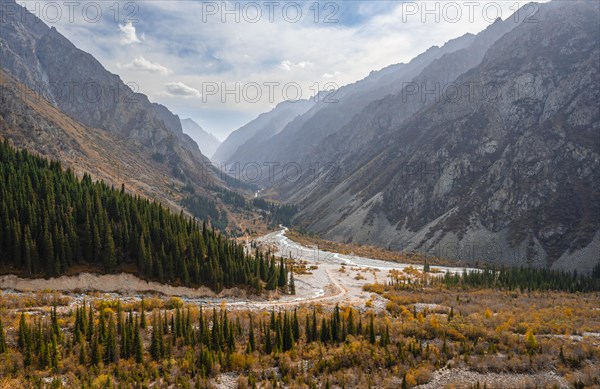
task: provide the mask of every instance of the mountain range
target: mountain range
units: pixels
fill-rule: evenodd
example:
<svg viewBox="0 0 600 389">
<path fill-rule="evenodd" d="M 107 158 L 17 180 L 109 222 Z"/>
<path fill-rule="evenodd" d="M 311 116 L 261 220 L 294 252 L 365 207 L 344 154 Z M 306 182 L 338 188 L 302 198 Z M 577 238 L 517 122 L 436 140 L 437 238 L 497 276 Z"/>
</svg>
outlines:
<svg viewBox="0 0 600 389">
<path fill-rule="evenodd" d="M 0 84 L 1 90 L 0 135 L 15 145 L 63 162 L 80 175 L 87 171 L 94 177 L 181 210 L 182 204 L 226 208 L 223 195 L 231 200 L 240 184 L 218 170 L 207 156 L 230 172 L 232 166 L 260 165 L 265 168 L 257 183 L 261 195 L 296 205 L 299 211 L 293 220 L 293 226 L 335 241 L 375 245 L 398 251 L 414 251 L 475 264 L 548 267 L 591 271 L 600 254 L 600 140 L 599 9 L 598 3 L 553 1 L 536 6 L 537 13 L 525 20 L 516 16 L 497 20 L 478 34 L 467 34 L 425 51 L 409 62 L 390 65 L 357 82 L 306 100 L 283 102 L 232 133 L 222 144 L 193 120 L 179 118 L 166 107 L 151 101 L 104 68 L 93 56 L 75 47 L 70 41 L 11 0 L 0 0 L 20 12 L 0 15 Z M 191 194 L 203 197 L 204 201 L 183 201 Z"/>
<path fill-rule="evenodd" d="M 287 118 L 289 124 L 269 138 L 249 139 L 227 158 L 227 164 L 278 161 L 281 167 L 273 181 L 262 180 L 263 193 L 301 206 L 294 223 L 301 228 L 333 240 L 376 245 L 400 251 L 418 251 L 431 255 L 458 258 L 471 263 L 485 262 L 497 265 L 524 265 L 589 270 L 597 263 L 600 250 L 600 219 L 598 167 L 599 159 L 599 95 L 598 3 L 554 1 L 540 5 L 533 19 L 524 21 L 515 16 L 495 22 L 479 34 L 460 37 L 439 48 L 434 47 L 407 64 L 392 65 L 336 92 L 338 102 L 331 104 L 315 103 L 301 115 Z M 290 176 L 285 170 L 286 163 L 301 166 L 302 174 Z M 228 139 L 221 146 L 235 143 Z"/>
</svg>

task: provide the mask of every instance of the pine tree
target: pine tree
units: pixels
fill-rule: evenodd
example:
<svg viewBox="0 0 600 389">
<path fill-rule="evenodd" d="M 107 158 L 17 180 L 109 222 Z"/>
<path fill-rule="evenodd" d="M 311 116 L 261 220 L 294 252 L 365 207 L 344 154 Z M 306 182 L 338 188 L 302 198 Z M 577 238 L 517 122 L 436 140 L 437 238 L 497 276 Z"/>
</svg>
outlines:
<svg viewBox="0 0 600 389">
<path fill-rule="evenodd" d="M 290 272 L 290 279 L 289 284 L 290 294 L 295 295 L 296 293 L 295 287 L 294 274 L 293 270 L 291 271 Z"/>
<path fill-rule="evenodd" d="M 28 348 L 29 335 L 29 331 L 28 326 L 25 320 L 25 316 L 24 313 L 21 313 L 20 317 L 18 335 L 18 344 L 19 348 L 23 351 L 24 349 Z"/>
<path fill-rule="evenodd" d="M 320 337 L 320 341 L 325 344 L 329 342 L 331 338 L 331 332 L 329 327 L 325 318 L 323 317 L 322 319 Z"/>
<path fill-rule="evenodd" d="M 300 328 L 296 307 L 294 310 L 292 325 L 292 333 L 295 341 L 298 341 L 300 338 Z"/>
<path fill-rule="evenodd" d="M 314 306 L 313 308 L 312 323 L 311 329 L 312 341 L 314 341 L 318 340 L 318 337 L 317 320 L 316 310 Z"/>
<path fill-rule="evenodd" d="M 380 342 L 381 347 L 385 347 L 390 344 L 390 336 L 389 331 L 389 327 L 386 323 L 386 328 L 384 333 L 382 334 Z"/>
<path fill-rule="evenodd" d="M 92 366 L 98 366 L 101 360 L 100 349 L 99 345 L 98 338 L 97 336 L 94 336 L 92 341 L 91 350 L 90 362 Z"/>
<path fill-rule="evenodd" d="M 264 335 L 265 339 L 265 352 L 268 356 L 269 355 L 273 352 L 273 348 L 271 336 L 271 331 L 269 327 L 265 325 Z"/>
<path fill-rule="evenodd" d="M 2 320 L 0 317 L 0 354 L 6 353 L 8 350 L 8 348 L 6 342 L 6 337 L 2 322 Z"/>
<path fill-rule="evenodd" d="M 161 321 L 161 317 L 160 313 L 154 317 L 152 324 L 152 330 L 150 351 L 152 358 L 156 361 L 160 360 L 163 356 L 163 333 Z"/>
<path fill-rule="evenodd" d="M 141 305 L 140 324 L 140 328 L 142 329 L 146 329 L 147 326 L 145 312 L 145 305 L 144 298 L 142 295 L 141 301 Z"/>
<path fill-rule="evenodd" d="M 305 328 L 306 342 L 309 343 L 313 341 L 313 336 L 311 331 L 311 327 L 308 314 L 305 317 Z"/>
<path fill-rule="evenodd" d="M 279 268 L 278 283 L 279 288 L 284 288 L 287 284 L 287 275 L 286 266 L 284 262 L 283 257 L 281 257 L 280 260 Z"/>
<path fill-rule="evenodd" d="M 247 346 L 248 353 L 253 353 L 256 349 L 256 344 L 254 332 L 254 328 L 252 318 L 250 318 L 249 325 L 249 327 L 248 348 Z"/>
<path fill-rule="evenodd" d="M 80 347 L 79 358 L 79 362 L 82 366 L 86 366 L 88 361 L 87 350 L 86 344 L 83 342 L 81 342 Z"/>
<path fill-rule="evenodd" d="M 372 314 L 370 317 L 370 321 L 368 330 L 369 336 L 369 341 L 371 344 L 375 344 L 376 340 L 375 330 L 374 325 L 374 319 Z"/>
<path fill-rule="evenodd" d="M 52 333 L 58 340 L 62 339 L 62 336 L 58 322 L 58 318 L 56 308 L 54 305 L 51 311 L 51 325 Z"/>
<path fill-rule="evenodd" d="M 352 307 L 349 311 L 347 321 L 347 333 L 350 335 L 356 335 L 354 320 L 353 315 L 353 310 Z"/>
<path fill-rule="evenodd" d="M 106 340 L 106 330 L 105 317 L 105 313 L 100 311 L 99 315 L 98 330 L 99 342 L 103 344 Z"/>
<path fill-rule="evenodd" d="M 53 334 L 51 338 L 50 347 L 49 346 L 48 351 L 50 354 L 50 367 L 56 371 L 58 369 L 60 361 L 60 352 L 58 346 L 58 341 L 56 335 Z"/>
<path fill-rule="evenodd" d="M 335 342 L 339 342 L 341 339 L 341 324 L 339 307 L 340 306 L 336 305 L 332 316 L 331 324 L 331 328 L 332 340 Z"/>
<path fill-rule="evenodd" d="M 116 326 L 111 313 L 108 320 L 108 330 L 107 328 L 104 344 L 104 360 L 106 364 L 112 363 L 117 361 L 119 357 L 118 353 L 116 337 Z"/>
<path fill-rule="evenodd" d="M 291 321 L 286 312 L 284 315 L 283 332 L 282 337 L 283 335 L 283 352 L 288 351 L 292 349 L 294 344 L 293 330 L 292 329 Z"/>
<path fill-rule="evenodd" d="M 88 342 L 91 342 L 94 335 L 94 317 L 92 308 L 92 304 L 90 301 L 88 319 L 88 323 L 86 337 Z M 85 309 L 85 306 L 82 308 Z"/>
<path fill-rule="evenodd" d="M 278 277 L 276 272 L 272 272 L 267 281 L 266 289 L 269 290 L 274 290 L 278 287 L 277 286 Z"/>
<path fill-rule="evenodd" d="M 140 330 L 139 326 L 136 325 L 134 329 L 133 347 L 135 358 L 136 363 L 142 363 L 143 361 L 143 347 L 140 335 Z"/>
</svg>

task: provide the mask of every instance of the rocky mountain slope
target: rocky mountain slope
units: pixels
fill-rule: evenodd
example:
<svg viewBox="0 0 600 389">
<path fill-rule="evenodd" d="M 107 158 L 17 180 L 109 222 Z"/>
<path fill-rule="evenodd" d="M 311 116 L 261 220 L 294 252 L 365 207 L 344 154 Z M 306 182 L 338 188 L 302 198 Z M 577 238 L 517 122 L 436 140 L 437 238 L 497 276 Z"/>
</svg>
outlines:
<svg viewBox="0 0 600 389">
<path fill-rule="evenodd" d="M 430 58 L 422 67 L 414 66 L 419 72 L 408 74 L 406 79 L 399 85 L 395 93 L 383 98 L 371 101 L 359 114 L 349 117 L 347 123 L 317 144 L 307 152 L 310 156 L 310 163 L 320 166 L 319 179 L 315 180 L 315 175 L 307 164 L 303 164 L 305 175 L 296 180 L 278 180 L 270 190 L 282 196 L 289 201 L 299 201 L 308 193 L 316 191 L 321 193 L 325 192 L 342 177 L 347 167 L 342 161 L 348 155 L 365 153 L 371 147 L 370 143 L 380 136 L 384 128 L 398 126 L 422 109 L 455 92 L 455 82 L 457 77 L 480 63 L 490 46 L 501 37 L 520 23 L 519 19 L 509 18 L 504 21 L 498 20 L 476 36 L 467 35 L 468 39 L 462 38 L 464 45 L 457 46 L 454 40 L 444 46 L 446 53 L 433 60 L 428 53 L 431 49 L 410 63 L 424 63 L 418 58 Z M 385 84 L 385 75 L 382 80 L 378 80 L 377 84 Z M 339 108 L 334 105 L 331 110 Z"/>
<path fill-rule="evenodd" d="M 172 189 L 184 185 L 183 181 L 172 178 L 169 166 L 165 164 L 158 164 L 147 150 L 112 133 L 99 129 L 85 126 L 65 114 L 49 102 L 0 69 L 0 138 L 7 138 L 15 147 L 27 149 L 54 160 L 58 160 L 81 176 L 87 172 L 96 179 L 100 179 L 116 187 L 124 185 L 128 191 L 159 201 L 174 208 L 178 207 L 179 196 Z"/>
<path fill-rule="evenodd" d="M 221 143 L 213 134 L 206 131 L 197 123 L 193 120 L 189 118 L 180 120 L 181 126 L 185 134 L 196 140 L 202 154 L 210 158 L 215 152 Z"/>
<path fill-rule="evenodd" d="M 210 161 L 203 155 L 193 140 L 183 132 L 179 118 L 163 106 L 150 102 L 145 95 L 135 92 L 116 75 L 109 72 L 91 55 L 80 50 L 54 28 L 48 27 L 40 20 L 12 0 L 1 0 L 3 12 L 0 28 L 0 66 L 18 81 L 39 94 L 66 114 L 87 127 L 101 129 L 148 153 L 158 156 L 158 160 L 167 164 L 172 175 L 199 188 L 212 184 L 221 185 L 218 175 L 211 172 L 207 175 L 203 166 L 210 166 Z"/>
<path fill-rule="evenodd" d="M 367 107 L 340 131 L 324 140 L 316 155 L 334 155 L 340 167 L 335 178 L 326 183 L 301 181 L 281 186 L 278 191 L 285 198 L 297 200 L 303 208 L 297 220 L 305 228 L 331 239 L 369 243 L 401 250 L 418 250 L 434 255 L 498 264 L 549 266 L 589 271 L 598 262 L 600 218 L 599 142 L 600 116 L 597 103 L 600 99 L 598 2 L 554 2 L 540 5 L 535 23 L 522 23 L 490 43 L 481 61 L 467 56 L 468 51 L 456 52 L 456 61 L 443 58 L 415 79 L 443 83 L 455 77 L 453 92 L 428 101 L 417 92 L 419 101 L 412 103 L 407 90 L 385 98 Z M 362 143 L 354 140 L 364 133 L 371 134 Z"/>
</svg>

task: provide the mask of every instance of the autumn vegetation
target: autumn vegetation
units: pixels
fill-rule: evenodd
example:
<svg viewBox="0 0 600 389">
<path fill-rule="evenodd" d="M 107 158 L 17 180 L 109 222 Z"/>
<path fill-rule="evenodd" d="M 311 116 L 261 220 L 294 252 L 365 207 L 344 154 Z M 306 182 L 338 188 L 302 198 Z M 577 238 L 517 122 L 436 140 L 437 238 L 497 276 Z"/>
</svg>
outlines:
<svg viewBox="0 0 600 389">
<path fill-rule="evenodd" d="M 575 293 L 545 290 L 502 289 L 489 287 L 446 285 L 441 275 L 422 273 L 409 268 L 406 272 L 390 272 L 388 282 L 366 286 L 365 290 L 386 300 L 385 310 L 340 306 L 314 306 L 260 311 L 228 310 L 225 303 L 218 307 L 187 304 L 177 298 L 152 298 L 122 301 L 90 295 L 87 302 L 73 304 L 70 297 L 57 294 L 42 294 L 34 301 L 2 297 L 1 303 L 0 376 L 14 387 L 79 387 L 92 388 L 115 387 L 214 387 L 223 374 L 234 377 L 236 386 L 242 388 L 325 388 L 405 388 L 431 382 L 439 369 L 469 370 L 483 374 L 532 374 L 552 370 L 574 387 L 594 387 L 600 384 L 599 364 L 600 318 L 597 292 Z M 477 387 L 479 383 L 471 382 L 458 387 Z M 46 305 L 38 310 L 26 306 Z M 481 383 L 479 387 L 501 387 Z"/>
</svg>

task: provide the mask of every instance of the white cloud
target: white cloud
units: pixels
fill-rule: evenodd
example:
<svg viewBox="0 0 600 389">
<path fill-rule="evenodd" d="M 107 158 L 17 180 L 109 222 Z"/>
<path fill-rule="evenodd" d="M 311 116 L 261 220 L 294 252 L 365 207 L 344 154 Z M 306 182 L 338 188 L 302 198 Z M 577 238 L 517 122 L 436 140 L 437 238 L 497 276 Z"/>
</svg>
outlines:
<svg viewBox="0 0 600 389">
<path fill-rule="evenodd" d="M 123 65 L 118 64 L 117 66 L 121 68 L 139 71 L 142 71 L 155 74 L 160 74 L 167 75 L 171 72 L 168 68 L 157 63 L 153 63 L 142 56 L 137 56 L 132 62 L 127 64 Z"/>
<path fill-rule="evenodd" d="M 336 71 L 332 74 L 328 73 L 323 74 L 321 78 L 328 79 L 334 78 L 341 75 L 341 72 L 337 71 Z"/>
<path fill-rule="evenodd" d="M 302 61 L 298 63 L 294 64 L 293 62 L 288 60 L 285 60 L 280 63 L 279 68 L 284 70 L 289 71 L 300 69 L 304 69 L 309 68 L 313 66 L 313 63 L 309 61 Z"/>
<path fill-rule="evenodd" d="M 263 7 L 263 17 L 258 23 L 238 22 L 230 16 L 224 24 L 220 13 L 211 17 L 199 29 L 198 22 L 205 10 L 202 2 L 177 0 L 163 1 L 158 0 L 139 3 L 145 10 L 144 25 L 145 39 L 140 26 L 133 23 L 117 24 L 108 17 L 93 25 L 80 18 L 73 24 L 64 16 L 56 27 L 79 47 L 95 56 L 111 71 L 120 75 L 124 81 L 139 84 L 139 91 L 149 95 L 150 99 L 165 104 L 175 112 L 195 117 L 211 117 L 207 127 L 223 136 L 241 125 L 242 121 L 270 109 L 293 92 L 294 87 L 284 92 L 283 86 L 298 83 L 302 88 L 302 98 L 313 96 L 315 83 L 334 82 L 341 86 L 362 79 L 371 72 L 395 63 L 405 62 L 434 45 L 440 45 L 467 32 L 477 33 L 491 23 L 483 17 L 486 3 L 498 4 L 502 9 L 502 19 L 510 18 L 516 2 L 523 5 L 530 0 L 507 2 L 488 0 L 477 2 L 470 21 L 470 8 L 463 7 L 463 16 L 457 23 L 446 20 L 435 21 L 435 15 L 423 18 L 423 13 L 434 6 L 431 2 L 416 0 L 409 2 L 364 1 L 360 3 L 359 12 L 363 17 L 357 22 L 345 23 L 345 13 L 336 14 L 341 23 L 315 23 L 310 1 L 306 2 L 302 20 L 293 24 L 282 19 L 281 6 L 277 9 L 274 23 L 268 20 L 269 10 Z M 267 86 L 262 88 L 262 99 L 257 102 L 245 98 L 235 99 L 242 94 L 222 96 L 225 91 L 235 87 L 238 82 L 242 87 L 252 84 L 278 83 L 272 94 Z M 165 84 L 162 71 L 141 62 L 134 64 L 131 59 L 150 58 L 150 63 L 167 68 L 171 79 L 185 82 Z M 202 95 L 200 85 L 217 83 L 220 89 L 214 96 L 204 93 L 206 100 L 199 104 L 197 97 Z M 112 2 L 99 2 L 105 14 L 110 15 Z M 24 0 L 32 10 L 40 3 L 34 0 Z M 412 16 L 405 3 L 421 11 Z M 488 8 L 491 17 L 496 7 Z M 252 95 L 253 89 L 247 88 L 248 95 Z M 529 15 L 526 9 L 521 18 Z M 69 15 L 66 7 L 62 15 Z"/>
<path fill-rule="evenodd" d="M 138 38 L 135 26 L 129 21 L 126 25 L 119 24 L 119 29 L 121 32 L 121 41 L 120 41 L 122 45 L 130 45 L 134 43 L 141 43 L 142 41 Z"/>
<path fill-rule="evenodd" d="M 200 91 L 181 82 L 171 82 L 164 85 L 166 92 L 166 94 L 173 97 L 178 96 L 186 98 L 194 98 L 201 97 Z"/>
</svg>

